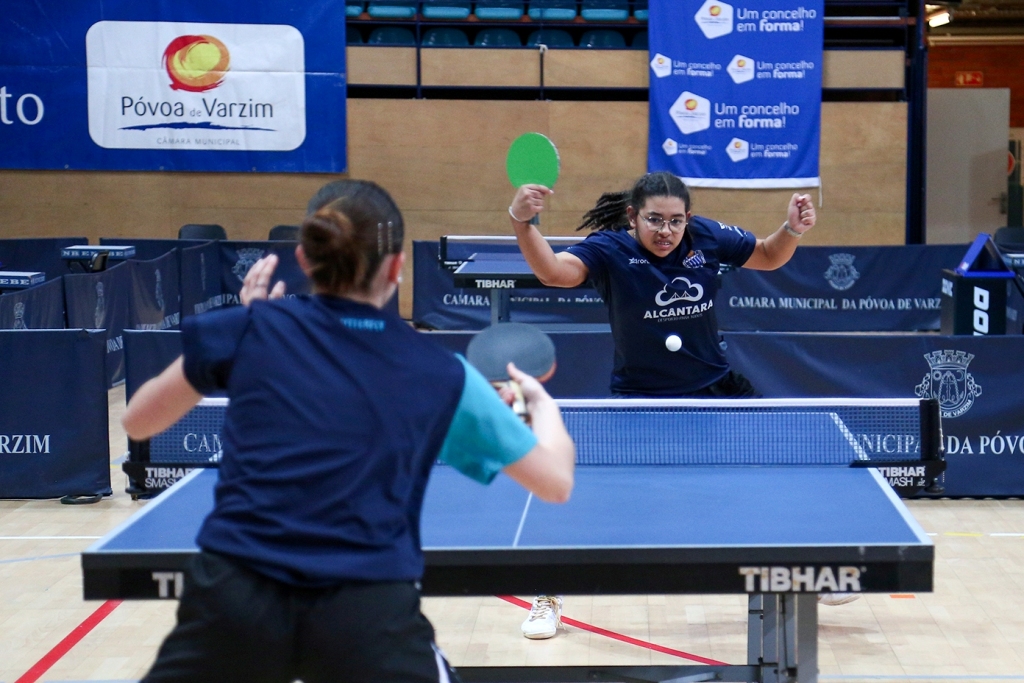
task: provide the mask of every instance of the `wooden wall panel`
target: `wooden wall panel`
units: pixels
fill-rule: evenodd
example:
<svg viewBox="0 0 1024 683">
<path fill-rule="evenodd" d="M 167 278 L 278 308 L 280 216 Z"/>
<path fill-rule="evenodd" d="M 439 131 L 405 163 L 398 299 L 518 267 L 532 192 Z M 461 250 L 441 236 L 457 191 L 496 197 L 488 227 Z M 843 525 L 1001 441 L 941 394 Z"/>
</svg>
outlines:
<svg viewBox="0 0 1024 683">
<path fill-rule="evenodd" d="M 538 52 L 531 50 L 471 48 L 427 49 L 421 50 L 421 77 L 423 86 L 461 86 L 538 87 L 541 79 Z"/>
<path fill-rule="evenodd" d="M 583 212 L 591 207 L 601 192 L 624 189 L 646 170 L 647 103 L 518 101 L 352 100 L 348 102 L 350 176 L 376 180 L 394 194 L 406 217 L 408 239 L 435 239 L 442 234 L 510 234 L 506 209 L 514 192 L 505 175 L 504 160 L 509 143 L 518 135 L 531 130 L 549 134 L 559 147 L 563 171 L 541 226 L 546 234 L 572 234 Z M 296 224 L 302 217 L 307 200 L 321 185 L 339 176 L 304 174 L 131 173 L 51 171 L 0 171 L 0 237 L 85 234 L 94 242 L 101 236 L 175 237 L 180 224 L 214 222 L 224 224 L 231 239 L 263 239 L 274 224 Z M 818 226 L 803 240 L 808 244 L 902 244 L 904 237 L 906 106 L 899 103 L 827 103 L 823 105 L 821 166 L 825 200 Z M 781 224 L 790 192 L 694 189 L 695 212 L 742 225 L 763 237 Z M 411 314 L 411 262 L 402 284 L 402 308 L 405 315 Z"/>
<path fill-rule="evenodd" d="M 539 53 L 535 50 L 469 48 L 461 49 L 425 49 L 421 53 L 421 78 L 424 86 L 446 86 L 537 87 L 539 83 Z M 636 50 L 604 50 L 557 49 L 546 52 L 544 60 L 545 85 L 552 87 L 612 87 L 647 88 L 649 80 L 648 52 Z M 827 50 L 823 54 L 822 72 L 823 86 L 827 88 L 904 88 L 904 53 L 899 50 Z M 354 46 L 347 49 L 349 82 L 356 85 L 416 85 L 416 63 L 415 48 Z"/>
<path fill-rule="evenodd" d="M 822 76 L 823 86 L 827 88 L 876 88 L 903 89 L 905 82 L 905 55 L 902 49 L 896 50 L 828 50 L 823 53 Z"/>
<path fill-rule="evenodd" d="M 346 57 L 349 83 L 357 85 L 365 84 L 380 85 L 416 85 L 416 49 L 411 47 L 359 46 L 349 46 L 346 51 Z"/>
<path fill-rule="evenodd" d="M 544 57 L 545 85 L 551 87 L 631 87 L 646 88 L 648 84 L 648 52 L 644 50 L 587 50 L 553 49 L 546 52 Z"/>
</svg>

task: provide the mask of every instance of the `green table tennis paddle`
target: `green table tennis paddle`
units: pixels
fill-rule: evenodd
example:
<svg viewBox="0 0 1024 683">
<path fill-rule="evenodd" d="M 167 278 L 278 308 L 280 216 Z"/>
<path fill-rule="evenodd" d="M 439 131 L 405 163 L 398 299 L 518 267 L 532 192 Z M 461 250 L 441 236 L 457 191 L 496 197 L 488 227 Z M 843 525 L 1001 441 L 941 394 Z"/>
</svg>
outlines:
<svg viewBox="0 0 1024 683">
<path fill-rule="evenodd" d="M 558 151 L 550 139 L 539 133 L 532 132 L 521 135 L 515 139 L 509 148 L 506 160 L 506 169 L 510 182 L 517 188 L 527 184 L 539 184 L 551 189 L 558 180 L 560 165 Z"/>
<path fill-rule="evenodd" d="M 530 132 L 521 135 L 514 140 L 509 149 L 506 160 L 506 169 L 510 182 L 517 188 L 527 184 L 537 184 L 551 189 L 557 181 L 560 168 L 560 161 L 557 149 L 550 139 L 540 133 Z M 539 225 L 539 216 L 535 216 L 530 220 L 530 224 Z"/>
</svg>

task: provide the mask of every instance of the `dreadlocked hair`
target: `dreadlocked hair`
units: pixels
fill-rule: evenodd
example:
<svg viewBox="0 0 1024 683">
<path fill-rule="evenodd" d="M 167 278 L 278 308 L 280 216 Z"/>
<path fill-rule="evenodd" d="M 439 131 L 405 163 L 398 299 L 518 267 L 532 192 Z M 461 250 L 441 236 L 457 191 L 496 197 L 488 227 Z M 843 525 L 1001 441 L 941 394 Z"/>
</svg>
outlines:
<svg viewBox="0 0 1024 683">
<path fill-rule="evenodd" d="M 683 200 L 688 212 L 691 207 L 690 195 L 687 186 L 676 175 L 666 172 L 656 172 L 647 174 L 638 179 L 631 190 L 602 194 L 594 208 L 587 212 L 577 230 L 622 230 L 628 228 L 627 207 L 631 206 L 638 211 L 650 197 L 675 197 Z"/>
</svg>

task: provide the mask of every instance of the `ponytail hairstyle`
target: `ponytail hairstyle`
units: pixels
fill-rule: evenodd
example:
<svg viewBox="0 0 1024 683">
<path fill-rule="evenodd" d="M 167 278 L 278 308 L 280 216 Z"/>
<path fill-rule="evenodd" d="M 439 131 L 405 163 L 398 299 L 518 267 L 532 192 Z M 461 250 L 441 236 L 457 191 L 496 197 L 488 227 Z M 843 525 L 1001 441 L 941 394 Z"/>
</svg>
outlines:
<svg viewBox="0 0 1024 683">
<path fill-rule="evenodd" d="M 691 207 L 689 190 L 683 181 L 670 172 L 656 172 L 647 174 L 638 179 L 631 190 L 602 194 L 594 208 L 587 212 L 577 230 L 619 230 L 628 229 L 627 207 L 631 206 L 638 211 L 649 197 L 675 197 L 683 200 L 688 212 Z"/>
<path fill-rule="evenodd" d="M 366 292 L 385 257 L 402 251 L 404 225 L 401 213 L 391 196 L 381 187 L 371 181 L 344 180 L 333 182 L 321 189 L 309 203 L 309 214 L 301 226 L 299 239 L 311 267 L 310 277 L 317 289 L 342 295 L 353 291 Z"/>
</svg>

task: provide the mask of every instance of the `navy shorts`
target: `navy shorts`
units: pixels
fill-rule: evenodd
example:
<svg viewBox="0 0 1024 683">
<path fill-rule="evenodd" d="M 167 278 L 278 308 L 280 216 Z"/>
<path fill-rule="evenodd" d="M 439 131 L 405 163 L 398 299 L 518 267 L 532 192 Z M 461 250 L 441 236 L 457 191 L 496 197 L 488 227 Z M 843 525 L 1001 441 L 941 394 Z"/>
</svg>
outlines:
<svg viewBox="0 0 1024 683">
<path fill-rule="evenodd" d="M 412 582 L 353 582 L 322 589 L 298 588 L 263 576 L 226 557 L 202 551 L 191 564 L 178 611 L 177 625 L 165 640 L 144 682 L 291 683 L 299 678 L 305 683 L 381 683 L 443 683 L 459 681 L 434 643 L 434 629 L 420 610 L 420 594 Z"/>
</svg>

